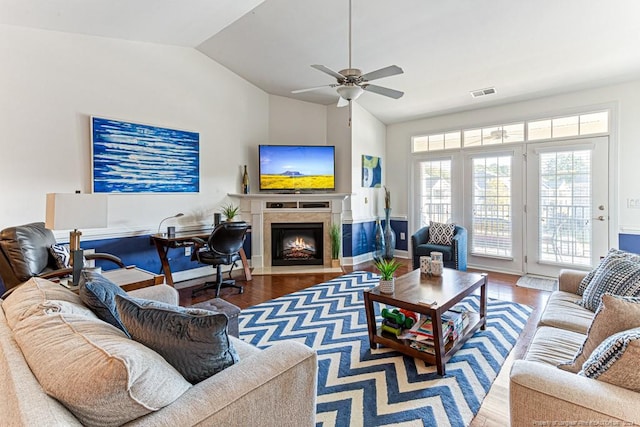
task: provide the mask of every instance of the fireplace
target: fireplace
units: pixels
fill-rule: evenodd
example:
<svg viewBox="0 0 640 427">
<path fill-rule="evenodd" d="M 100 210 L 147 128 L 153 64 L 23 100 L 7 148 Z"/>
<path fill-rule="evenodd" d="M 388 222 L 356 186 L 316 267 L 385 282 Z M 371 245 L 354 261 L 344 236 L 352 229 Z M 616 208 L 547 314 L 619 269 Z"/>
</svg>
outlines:
<svg viewBox="0 0 640 427">
<path fill-rule="evenodd" d="M 311 265 L 323 265 L 323 222 L 313 223 L 271 223 L 271 232 L 272 266 Z"/>
</svg>

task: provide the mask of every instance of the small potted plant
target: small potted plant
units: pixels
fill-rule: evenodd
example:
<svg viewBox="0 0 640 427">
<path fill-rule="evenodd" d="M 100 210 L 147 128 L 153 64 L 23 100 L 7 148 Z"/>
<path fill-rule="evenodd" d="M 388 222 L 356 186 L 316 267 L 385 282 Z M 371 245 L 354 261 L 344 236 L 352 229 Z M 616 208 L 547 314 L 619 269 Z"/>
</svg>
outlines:
<svg viewBox="0 0 640 427">
<path fill-rule="evenodd" d="M 331 249 L 332 267 L 340 267 L 340 262 L 339 258 L 340 254 L 341 234 L 340 226 L 336 223 L 331 225 L 329 232 L 331 244 Z"/>
<path fill-rule="evenodd" d="M 395 283 L 394 274 L 395 272 L 402 264 L 393 258 L 389 260 L 382 258 L 380 258 L 376 260 L 375 259 L 374 264 L 380 273 L 380 292 L 390 294 L 394 292 Z"/>
<path fill-rule="evenodd" d="M 227 222 L 228 221 L 234 221 L 234 218 L 238 215 L 239 211 L 239 206 L 236 206 L 232 203 L 230 203 L 226 205 L 223 205 L 221 209 L 221 213 L 225 216 Z"/>
</svg>

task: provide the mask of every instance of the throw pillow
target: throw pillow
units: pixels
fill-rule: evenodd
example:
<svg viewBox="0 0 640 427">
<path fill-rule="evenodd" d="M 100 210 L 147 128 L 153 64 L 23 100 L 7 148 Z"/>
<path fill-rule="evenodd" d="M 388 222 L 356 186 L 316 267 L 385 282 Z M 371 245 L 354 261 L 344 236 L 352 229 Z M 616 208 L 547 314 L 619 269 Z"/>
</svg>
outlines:
<svg viewBox="0 0 640 427">
<path fill-rule="evenodd" d="M 118 295 L 116 301 L 120 317 L 133 339 L 152 349 L 161 355 L 190 382 L 195 384 L 238 362 L 239 358 L 227 334 L 228 317 L 224 314 L 198 309 L 181 307 L 155 301 L 126 297 Z"/>
<path fill-rule="evenodd" d="M 32 307 L 50 301 L 63 301 L 72 303 L 82 307 L 82 302 L 78 295 L 58 284 L 42 278 L 34 277 L 16 287 L 16 288 L 2 303 L 2 309 L 6 316 L 7 322 L 10 328 L 14 328 L 18 322 L 28 317 L 32 314 Z"/>
<path fill-rule="evenodd" d="M 637 368 L 640 360 L 640 328 L 634 328 L 615 334 L 608 338 L 596 348 L 584 364 L 579 374 L 586 377 L 606 382 L 638 392 L 640 392 L 640 372 Z"/>
<path fill-rule="evenodd" d="M 73 413 L 83 425 L 96 426 L 120 426 L 172 403 L 192 386 L 168 363 L 159 355 L 141 344 L 125 337 L 121 332 L 97 318 L 83 314 L 67 304 L 47 304 L 37 313 L 21 321 L 14 330 L 14 337 L 31 370 L 46 393 L 59 401 Z M 59 424 L 55 419 L 49 419 L 41 424 Z M 4 419 L 3 425 L 12 421 Z"/>
<path fill-rule="evenodd" d="M 116 284 L 106 278 L 96 271 L 88 270 L 83 270 L 79 282 L 79 294 L 83 303 L 93 311 L 102 320 L 120 329 L 128 336 L 130 336 L 121 320 L 116 307 L 116 295 L 126 296 L 126 292 Z"/>
<path fill-rule="evenodd" d="M 603 258 L 595 269 L 591 271 L 584 277 L 579 286 L 577 292 L 578 295 L 582 296 L 584 292 L 593 279 L 596 274 L 601 271 L 602 265 L 607 263 L 613 258 L 625 258 L 635 262 L 640 262 L 640 255 L 634 254 L 616 249 L 613 248 L 608 251 L 607 255 Z"/>
<path fill-rule="evenodd" d="M 640 298 L 616 296 L 609 294 L 602 295 L 602 301 L 588 330 L 586 339 L 572 361 L 557 366 L 561 369 L 575 373 L 578 373 L 587 359 L 600 344 L 610 336 L 616 333 L 633 328 L 640 327 Z"/>
<path fill-rule="evenodd" d="M 54 260 L 57 269 L 62 269 L 71 267 L 71 256 L 68 245 L 62 245 L 54 244 L 49 248 L 49 252 Z M 85 265 L 87 261 L 83 255 L 83 265 Z"/>
<path fill-rule="evenodd" d="M 439 223 L 431 221 L 428 232 L 429 234 L 429 244 L 442 245 L 450 246 L 452 243 L 455 228 L 455 224 L 447 223 Z"/>
<path fill-rule="evenodd" d="M 610 257 L 600 264 L 598 270 L 584 292 L 581 300 L 577 301 L 578 304 L 594 312 L 599 306 L 601 302 L 601 298 L 604 293 L 610 293 L 615 295 L 628 296 L 640 296 L 640 263 L 626 257 Z"/>
<path fill-rule="evenodd" d="M 55 244 L 49 248 L 49 251 L 55 261 L 56 266 L 58 269 L 62 269 L 70 267 L 71 258 L 68 246 Z"/>
</svg>

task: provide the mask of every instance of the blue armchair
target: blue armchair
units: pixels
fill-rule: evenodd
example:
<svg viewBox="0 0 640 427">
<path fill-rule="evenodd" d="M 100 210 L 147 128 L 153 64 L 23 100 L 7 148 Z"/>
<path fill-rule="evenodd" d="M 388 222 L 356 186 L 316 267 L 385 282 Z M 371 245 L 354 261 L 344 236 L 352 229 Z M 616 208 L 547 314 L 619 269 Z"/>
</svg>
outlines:
<svg viewBox="0 0 640 427">
<path fill-rule="evenodd" d="M 463 227 L 455 225 L 454 234 L 451 246 L 431 244 L 428 243 L 429 239 L 429 225 L 420 229 L 411 237 L 413 264 L 413 269 L 419 268 L 420 264 L 420 256 L 430 256 L 431 252 L 434 251 L 443 253 L 444 267 L 453 268 L 462 271 L 466 271 L 467 267 L 467 230 Z"/>
</svg>

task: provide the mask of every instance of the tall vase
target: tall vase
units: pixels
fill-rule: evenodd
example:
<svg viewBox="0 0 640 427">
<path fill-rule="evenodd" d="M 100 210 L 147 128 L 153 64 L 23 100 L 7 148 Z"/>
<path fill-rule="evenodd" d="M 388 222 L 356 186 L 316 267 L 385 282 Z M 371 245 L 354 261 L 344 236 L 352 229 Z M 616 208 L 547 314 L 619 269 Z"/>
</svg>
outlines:
<svg viewBox="0 0 640 427">
<path fill-rule="evenodd" d="M 383 258 L 385 251 L 385 242 L 384 231 L 381 225 L 380 219 L 378 218 L 376 219 L 375 234 L 375 243 L 374 260 L 378 260 Z"/>
<path fill-rule="evenodd" d="M 390 222 L 390 216 L 391 208 L 385 208 L 385 220 L 384 237 L 385 243 L 384 248 L 385 248 L 384 252 L 383 257 L 388 260 L 393 259 L 396 241 L 396 236 L 394 231 L 391 227 Z"/>
</svg>

